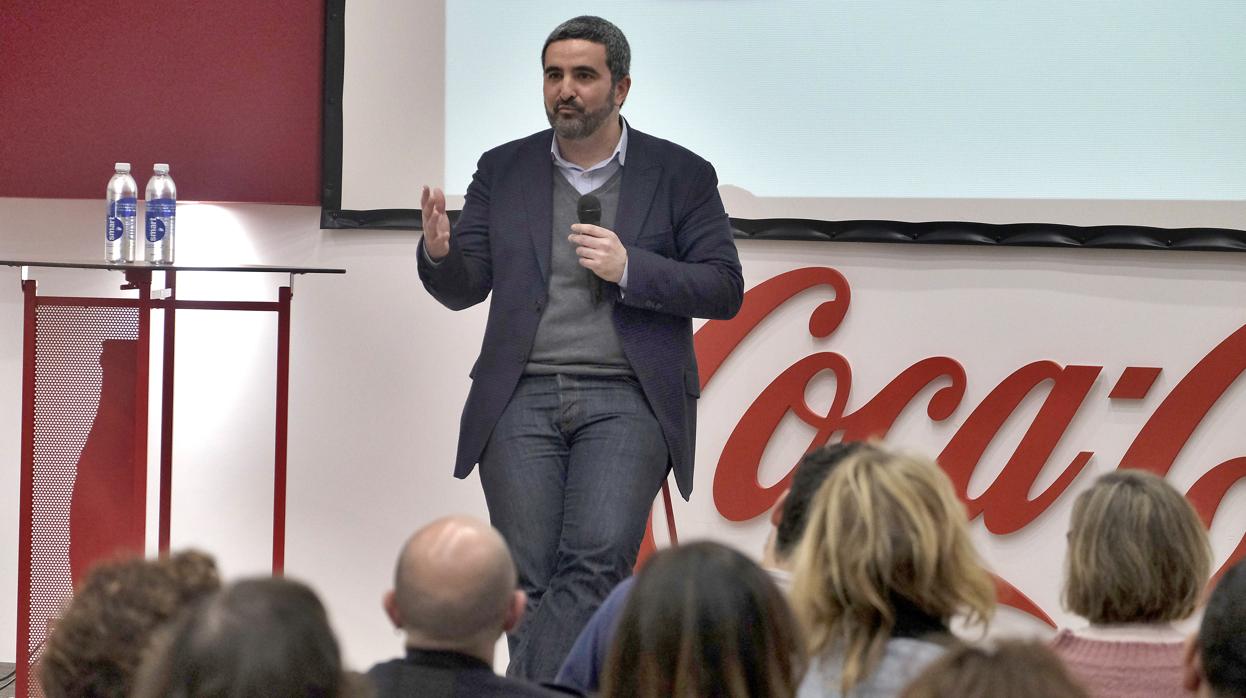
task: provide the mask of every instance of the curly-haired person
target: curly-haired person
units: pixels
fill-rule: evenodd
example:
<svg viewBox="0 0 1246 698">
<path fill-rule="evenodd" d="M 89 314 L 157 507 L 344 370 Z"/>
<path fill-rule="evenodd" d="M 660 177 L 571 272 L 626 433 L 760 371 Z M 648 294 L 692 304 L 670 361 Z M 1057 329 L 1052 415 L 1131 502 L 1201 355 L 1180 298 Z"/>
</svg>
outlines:
<svg viewBox="0 0 1246 698">
<path fill-rule="evenodd" d="M 107 698 L 131 695 L 136 673 L 153 631 L 176 615 L 182 608 L 220 588 L 221 584 L 214 560 L 206 554 L 189 550 L 160 560 L 126 559 L 101 564 L 91 571 L 59 619 L 55 622 L 37 667 L 38 677 L 46 698 L 93 697 Z"/>
</svg>

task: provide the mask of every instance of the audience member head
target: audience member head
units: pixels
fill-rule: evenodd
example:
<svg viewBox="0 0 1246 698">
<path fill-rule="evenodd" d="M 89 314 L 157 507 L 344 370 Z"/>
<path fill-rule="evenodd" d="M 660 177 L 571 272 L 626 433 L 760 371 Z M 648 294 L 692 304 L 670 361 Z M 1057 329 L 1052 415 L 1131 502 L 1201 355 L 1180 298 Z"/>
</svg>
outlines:
<svg viewBox="0 0 1246 698">
<path fill-rule="evenodd" d="M 103 563 L 90 572 L 61 617 L 55 622 L 38 666 L 38 674 L 44 695 L 50 698 L 65 696 L 130 696 L 145 645 L 156 628 L 170 619 L 185 605 L 218 589 L 221 585 L 214 561 L 207 555 L 194 551 L 174 554 L 166 559 L 150 560 L 139 558 Z"/>
<path fill-rule="evenodd" d="M 1070 523 L 1063 600 L 1067 609 L 1097 625 L 1168 622 L 1185 618 L 1194 612 L 1209 576 L 1212 559 L 1207 534 L 1192 505 L 1163 479 L 1148 471 L 1118 470 L 1102 476 L 1076 499 Z"/>
<path fill-rule="evenodd" d="M 901 694 L 899 698 L 994 698 L 1006 696 L 1010 698 L 1087 698 L 1088 694 L 1069 674 L 1060 658 L 1044 644 L 1035 641 L 1003 640 L 990 649 L 961 643 L 930 664 Z"/>
<path fill-rule="evenodd" d="M 603 696 L 650 698 L 714 696 L 732 697 L 767 696 L 778 698 L 794 696 L 805 667 L 803 648 L 795 621 L 784 598 L 767 573 L 742 554 L 717 543 L 699 542 L 661 551 L 652 557 L 640 573 L 618 623 L 603 679 Z"/>
<path fill-rule="evenodd" d="M 506 544 L 498 532 L 486 523 L 464 516 L 441 518 L 420 529 L 406 542 L 397 563 L 393 590 L 385 596 L 384 606 L 393 623 L 406 632 L 408 645 L 415 648 L 459 651 L 491 662 L 494 645 L 503 632 L 513 629 L 521 619 L 526 598 L 517 588 L 517 573 Z"/>
<path fill-rule="evenodd" d="M 835 465 L 861 447 L 859 442 L 831 444 L 811 451 L 804 456 L 794 471 L 790 487 L 781 497 L 772 511 L 771 520 L 774 530 L 767 545 L 764 565 L 786 569 L 790 567 L 793 554 L 804 532 L 813 498 Z"/>
<path fill-rule="evenodd" d="M 329 625 L 326 611 L 313 591 L 302 583 L 282 578 L 259 578 L 239 581 L 203 600 L 161 632 L 144 662 L 135 695 L 144 698 L 240 698 L 312 696 L 334 698 L 348 693 L 335 637 Z"/>
<path fill-rule="evenodd" d="M 842 661 L 842 689 L 846 691 L 866 679 L 877 665 L 898 622 L 914 634 L 945 633 L 948 620 L 961 613 L 969 623 L 985 623 L 994 611 L 994 586 L 970 540 L 966 513 L 945 474 L 931 461 L 894 452 L 868 443 L 838 464 L 817 493 L 803 539 L 797 549 L 791 600 L 815 654 L 833 651 Z"/>
<path fill-rule="evenodd" d="M 1242 560 L 1225 572 L 1207 602 L 1199 631 L 1195 637 L 1187 661 L 1193 664 L 1187 671 L 1187 688 L 1199 690 L 1199 695 L 1215 698 L 1246 698 L 1246 560 Z"/>
</svg>

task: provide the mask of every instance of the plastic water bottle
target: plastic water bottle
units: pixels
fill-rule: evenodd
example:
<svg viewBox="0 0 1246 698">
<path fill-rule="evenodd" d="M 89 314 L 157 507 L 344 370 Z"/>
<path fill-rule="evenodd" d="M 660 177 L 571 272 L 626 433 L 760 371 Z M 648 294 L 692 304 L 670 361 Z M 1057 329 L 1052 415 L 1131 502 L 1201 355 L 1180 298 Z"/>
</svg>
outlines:
<svg viewBox="0 0 1246 698">
<path fill-rule="evenodd" d="M 130 173 L 130 163 L 117 162 L 115 166 L 115 173 L 109 181 L 106 194 L 107 208 L 105 239 L 105 260 L 110 263 L 122 263 L 134 260 L 138 249 L 136 243 L 137 205 L 137 185 Z"/>
<path fill-rule="evenodd" d="M 153 167 L 153 175 L 146 184 L 145 200 L 146 204 L 145 251 L 146 260 L 154 264 L 172 264 L 174 260 L 174 246 L 176 211 L 176 186 L 169 174 L 169 165 L 157 163 Z"/>
</svg>

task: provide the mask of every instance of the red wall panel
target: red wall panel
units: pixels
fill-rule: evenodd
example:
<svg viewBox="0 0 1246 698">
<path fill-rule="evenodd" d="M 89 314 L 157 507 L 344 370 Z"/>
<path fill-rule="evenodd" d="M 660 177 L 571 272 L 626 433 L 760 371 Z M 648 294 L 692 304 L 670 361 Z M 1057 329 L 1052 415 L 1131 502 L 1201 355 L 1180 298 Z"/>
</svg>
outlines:
<svg viewBox="0 0 1246 698">
<path fill-rule="evenodd" d="M 102 198 L 114 161 L 130 161 L 141 191 L 154 162 L 169 162 L 182 200 L 319 204 L 324 3 L 316 0 L 287 1 L 221 0 L 210 2 L 111 0 L 104 2 L 0 1 L 0 197 Z"/>
</svg>

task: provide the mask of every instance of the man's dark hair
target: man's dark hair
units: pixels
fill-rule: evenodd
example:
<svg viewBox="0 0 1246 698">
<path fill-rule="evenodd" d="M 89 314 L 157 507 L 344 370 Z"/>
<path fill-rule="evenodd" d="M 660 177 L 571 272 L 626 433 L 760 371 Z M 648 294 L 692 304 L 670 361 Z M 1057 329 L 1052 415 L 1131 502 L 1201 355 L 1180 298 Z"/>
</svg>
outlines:
<svg viewBox="0 0 1246 698">
<path fill-rule="evenodd" d="M 796 468 L 775 535 L 775 552 L 781 558 L 789 557 L 803 535 L 812 499 L 835 465 L 854 453 L 862 446 L 859 442 L 833 444 L 819 448 L 805 455 Z"/>
<path fill-rule="evenodd" d="M 542 67 L 544 67 L 546 51 L 552 42 L 576 39 L 584 40 L 604 45 L 606 52 L 606 62 L 611 74 L 611 86 L 617 85 L 620 80 L 630 74 L 630 47 L 626 38 L 620 29 L 610 22 L 599 17 L 586 15 L 567 20 L 554 29 L 544 43 L 541 55 Z"/>
<path fill-rule="evenodd" d="M 1246 624 L 1246 559 L 1237 563 L 1224 574 L 1207 602 L 1198 636 L 1199 653 L 1205 679 L 1215 696 L 1227 698 L 1246 698 L 1246 632 L 1242 632 Z"/>
</svg>

